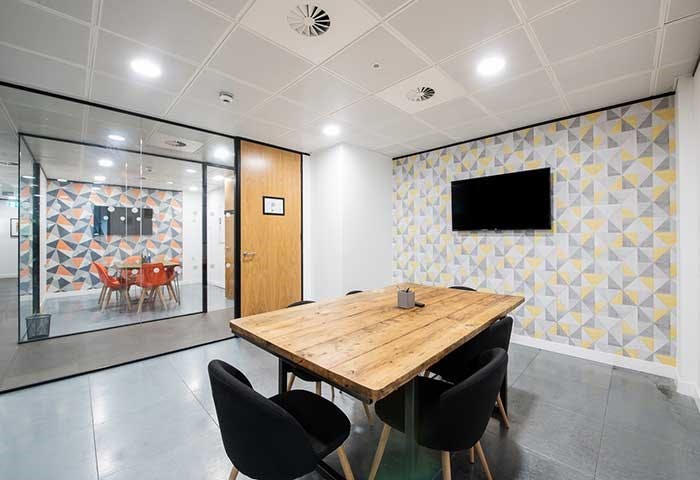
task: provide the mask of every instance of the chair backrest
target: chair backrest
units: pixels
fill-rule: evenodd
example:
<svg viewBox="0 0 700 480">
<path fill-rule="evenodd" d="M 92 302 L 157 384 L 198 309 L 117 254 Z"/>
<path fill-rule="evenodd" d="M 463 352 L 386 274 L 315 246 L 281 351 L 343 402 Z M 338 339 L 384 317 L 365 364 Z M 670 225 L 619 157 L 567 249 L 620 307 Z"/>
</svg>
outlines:
<svg viewBox="0 0 700 480">
<path fill-rule="evenodd" d="M 279 480 L 296 478 L 312 471 L 317 466 L 318 461 L 303 427 L 287 412 L 275 403 L 256 392 L 244 374 L 232 366 L 220 360 L 212 360 L 208 366 L 211 388 L 223 443 L 227 456 L 238 470 L 248 477 L 265 480 Z"/>
<path fill-rule="evenodd" d="M 303 305 L 315 303 L 314 301 L 306 300 L 302 300 L 290 304 L 286 307 L 289 308 L 290 308 Z"/>
<path fill-rule="evenodd" d="M 105 285 L 110 287 L 114 287 L 119 285 L 119 281 L 109 275 L 107 268 L 101 264 L 97 262 L 93 262 L 93 265 L 97 271 L 101 282 Z"/>
<path fill-rule="evenodd" d="M 478 291 L 475 289 L 470 287 L 464 286 L 454 285 L 456 286 L 451 286 L 448 288 L 453 289 L 467 291 Z"/>
<path fill-rule="evenodd" d="M 492 324 L 488 330 L 488 334 L 485 349 L 497 348 L 501 348 L 508 352 L 513 326 L 513 317 L 507 316 L 498 320 L 493 324 Z"/>
<path fill-rule="evenodd" d="M 506 373 L 508 356 L 505 350 L 499 348 L 488 350 L 480 355 L 479 362 L 479 369 L 473 374 L 443 393 L 436 411 L 431 416 L 427 421 L 437 422 L 437 428 L 427 441 L 432 444 L 426 447 L 448 451 L 457 451 L 471 448 L 483 435 L 495 406 L 497 397 Z"/>
<path fill-rule="evenodd" d="M 362 293 L 364 291 L 360 290 L 352 290 L 348 292 L 347 291 L 346 296 L 353 295 L 358 293 Z"/>
<path fill-rule="evenodd" d="M 149 284 L 159 284 L 167 282 L 167 274 L 162 263 L 146 263 L 141 265 L 141 277 L 143 282 Z"/>
</svg>

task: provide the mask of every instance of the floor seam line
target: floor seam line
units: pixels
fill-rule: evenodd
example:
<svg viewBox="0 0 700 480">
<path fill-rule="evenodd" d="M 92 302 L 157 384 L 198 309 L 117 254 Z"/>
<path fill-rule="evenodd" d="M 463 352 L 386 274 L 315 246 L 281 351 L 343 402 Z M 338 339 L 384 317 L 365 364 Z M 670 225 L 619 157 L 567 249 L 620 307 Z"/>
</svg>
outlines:
<svg viewBox="0 0 700 480">
<path fill-rule="evenodd" d="M 93 448 L 95 460 L 96 477 L 98 480 L 100 479 L 99 466 L 98 460 L 96 439 L 95 426 L 94 416 L 93 401 L 91 381 L 89 374 L 87 376 L 88 387 L 90 406 L 91 421 L 93 444 Z"/>
<path fill-rule="evenodd" d="M 607 422 L 607 412 L 611 393 L 612 387 L 613 374 L 614 370 L 611 367 L 610 374 L 610 379 L 608 389 L 608 393 L 606 397 L 606 402 L 603 417 L 603 423 L 601 431 L 597 454 L 596 455 L 596 464 L 594 474 L 594 480 L 597 478 L 598 467 L 600 459 L 600 455 L 602 450 L 602 443 L 605 430 Z"/>
</svg>

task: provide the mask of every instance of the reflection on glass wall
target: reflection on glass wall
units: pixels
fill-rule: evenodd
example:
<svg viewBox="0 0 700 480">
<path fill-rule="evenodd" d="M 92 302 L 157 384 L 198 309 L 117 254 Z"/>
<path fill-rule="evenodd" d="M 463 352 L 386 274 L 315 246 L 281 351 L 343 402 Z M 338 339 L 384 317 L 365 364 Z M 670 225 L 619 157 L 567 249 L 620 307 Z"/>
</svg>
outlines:
<svg viewBox="0 0 700 480">
<path fill-rule="evenodd" d="M 0 87 L 0 100 L 16 130 L 22 132 L 14 147 L 20 173 L 16 175 L 19 249 L 17 269 L 20 304 L 18 337 L 23 342 L 127 325 L 234 307 L 233 271 L 234 239 L 234 140 L 207 133 L 7 87 Z M 209 207 L 204 210 L 205 196 Z"/>
</svg>

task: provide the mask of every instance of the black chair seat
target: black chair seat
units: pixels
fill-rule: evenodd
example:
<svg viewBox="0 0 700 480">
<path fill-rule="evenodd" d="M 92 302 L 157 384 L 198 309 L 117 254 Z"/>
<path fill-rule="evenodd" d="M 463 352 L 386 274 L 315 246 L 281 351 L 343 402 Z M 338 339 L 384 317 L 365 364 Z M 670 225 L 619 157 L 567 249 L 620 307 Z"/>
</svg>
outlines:
<svg viewBox="0 0 700 480">
<path fill-rule="evenodd" d="M 350 434 L 351 425 L 346 415 L 336 406 L 331 402 L 310 392 L 302 390 L 293 390 L 288 392 L 271 397 L 270 400 L 285 410 L 300 423 L 309 438 L 311 445 L 319 460 L 325 457 L 340 447 Z"/>
</svg>

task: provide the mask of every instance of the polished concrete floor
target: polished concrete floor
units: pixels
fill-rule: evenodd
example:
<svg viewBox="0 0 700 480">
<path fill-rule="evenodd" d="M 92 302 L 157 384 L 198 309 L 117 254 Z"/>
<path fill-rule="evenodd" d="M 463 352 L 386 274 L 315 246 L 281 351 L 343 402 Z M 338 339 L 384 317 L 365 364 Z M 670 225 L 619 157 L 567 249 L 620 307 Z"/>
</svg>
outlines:
<svg viewBox="0 0 700 480">
<path fill-rule="evenodd" d="M 57 294 L 53 295 L 45 301 L 42 313 L 48 313 L 52 315 L 50 336 L 52 337 L 150 321 L 164 318 L 201 312 L 202 308 L 202 284 L 184 284 L 180 286 L 181 292 L 181 300 L 179 304 L 173 300 L 165 292 L 166 304 L 165 309 L 159 301 L 145 303 L 141 313 L 137 313 L 135 304 L 129 312 L 124 303 L 119 302 L 114 294 L 109 307 L 102 311 L 98 304 L 99 290 L 92 291 L 83 295 L 65 295 Z M 224 289 L 211 285 L 207 289 L 208 306 L 210 311 L 234 307 L 233 300 L 226 299 Z M 137 289 L 133 288 L 131 294 L 134 304 L 138 296 Z"/>
<path fill-rule="evenodd" d="M 0 395 L 0 464 L 3 478 L 40 480 L 81 479 L 177 479 L 198 480 L 227 478 L 230 465 L 221 444 L 206 371 L 207 361 L 220 357 L 244 370 L 257 390 L 268 396 L 276 393 L 276 359 L 241 339 L 229 340 L 58 382 Z M 511 430 L 504 430 L 494 418 L 481 441 L 496 480 L 598 480 L 700 479 L 700 416 L 691 398 L 677 395 L 670 380 L 515 345 L 511 347 L 509 369 Z M 366 479 L 381 428 L 379 424 L 369 427 L 360 403 L 346 395 L 336 395 L 336 403 L 348 414 L 354 426 L 346 448 L 357 479 Z M 401 462 L 402 434 L 393 433 L 378 478 L 398 478 L 396 472 Z M 480 465 L 469 465 L 463 452 L 452 454 L 452 470 L 454 479 L 484 479 Z M 435 452 L 421 451 L 419 466 L 425 479 L 439 478 L 439 457 Z M 327 459 L 333 467 L 340 468 L 335 454 Z M 297 383 L 298 388 L 312 388 L 312 384 Z"/>
</svg>

